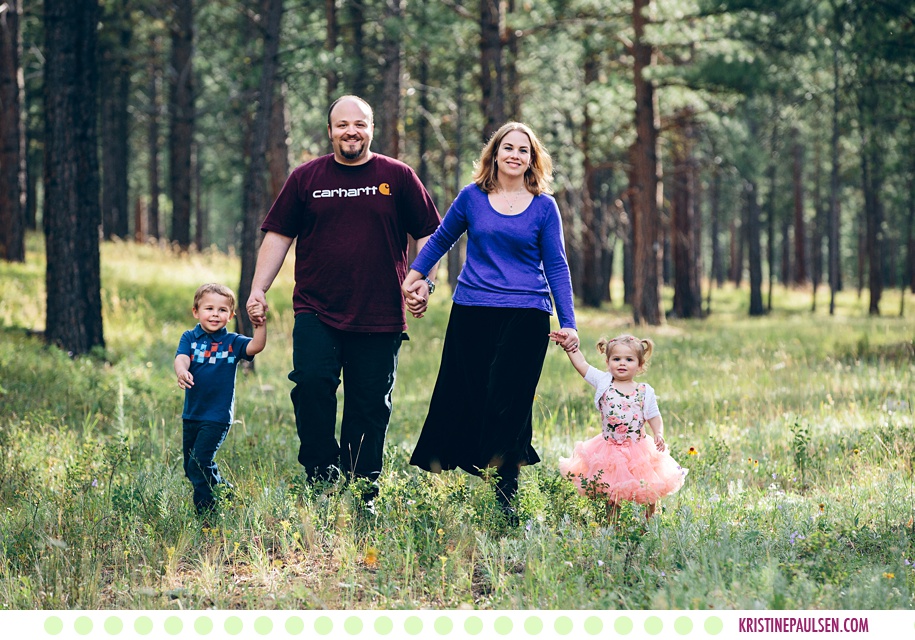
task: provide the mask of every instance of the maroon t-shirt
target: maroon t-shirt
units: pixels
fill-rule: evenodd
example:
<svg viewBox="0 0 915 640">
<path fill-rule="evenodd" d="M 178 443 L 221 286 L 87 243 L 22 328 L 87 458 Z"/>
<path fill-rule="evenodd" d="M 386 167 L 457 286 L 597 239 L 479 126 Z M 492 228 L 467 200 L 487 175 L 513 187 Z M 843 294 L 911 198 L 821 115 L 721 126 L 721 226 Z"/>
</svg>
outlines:
<svg viewBox="0 0 915 640">
<path fill-rule="evenodd" d="M 296 238 L 295 284 L 293 302 L 295 313 L 316 313 L 323 322 L 337 329 L 360 332 L 398 332 L 406 329 L 403 299 L 400 287 L 407 271 L 407 233 L 418 239 L 430 235 L 440 224 L 441 219 L 429 195 L 413 170 L 403 162 L 375 153 L 367 163 L 355 166 L 341 165 L 330 154 L 311 161 L 294 169 L 266 217 L 261 229 Z"/>
</svg>

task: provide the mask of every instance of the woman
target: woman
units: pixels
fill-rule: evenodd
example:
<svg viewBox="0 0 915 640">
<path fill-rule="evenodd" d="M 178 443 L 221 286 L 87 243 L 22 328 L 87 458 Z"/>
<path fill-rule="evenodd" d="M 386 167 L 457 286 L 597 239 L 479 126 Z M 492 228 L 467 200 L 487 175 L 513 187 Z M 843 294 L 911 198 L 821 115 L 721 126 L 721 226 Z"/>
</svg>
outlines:
<svg viewBox="0 0 915 640">
<path fill-rule="evenodd" d="M 460 468 L 476 476 L 493 467 L 498 475 L 496 495 L 504 511 L 513 519 L 512 499 L 518 488 L 519 467 L 541 460 L 532 446 L 532 406 L 549 339 L 552 292 L 565 336 L 562 346 L 568 351 L 578 346 L 570 274 L 565 254 L 560 213 L 551 193 L 552 159 L 529 126 L 511 121 L 500 128 L 484 146 L 471 183 L 460 192 L 440 225 L 415 260 L 402 286 L 408 308 L 418 317 L 422 314 L 427 275 L 465 231 L 468 236 L 465 264 L 458 278 L 439 371 L 426 420 L 410 463 L 432 472 Z"/>
</svg>

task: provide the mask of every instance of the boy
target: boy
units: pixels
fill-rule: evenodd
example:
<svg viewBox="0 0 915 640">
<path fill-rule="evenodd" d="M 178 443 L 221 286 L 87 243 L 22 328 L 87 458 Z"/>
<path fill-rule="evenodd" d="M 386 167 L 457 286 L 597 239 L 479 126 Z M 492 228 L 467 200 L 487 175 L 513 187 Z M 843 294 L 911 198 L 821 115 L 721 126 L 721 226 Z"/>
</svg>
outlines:
<svg viewBox="0 0 915 640">
<path fill-rule="evenodd" d="M 211 283 L 200 286 L 194 296 L 193 315 L 199 322 L 194 329 L 184 332 L 179 343 L 174 363 L 179 388 L 186 389 L 183 415 L 183 446 L 184 470 L 193 487 L 193 501 L 198 514 L 205 514 L 213 509 L 215 501 L 213 489 L 216 485 L 228 483 L 220 476 L 215 456 L 228 432 L 234 417 L 235 377 L 239 358 L 250 360 L 264 349 L 266 342 L 266 323 L 255 327 L 253 338 L 226 331 L 225 327 L 235 314 L 235 295 L 232 290 L 220 284 Z"/>
</svg>

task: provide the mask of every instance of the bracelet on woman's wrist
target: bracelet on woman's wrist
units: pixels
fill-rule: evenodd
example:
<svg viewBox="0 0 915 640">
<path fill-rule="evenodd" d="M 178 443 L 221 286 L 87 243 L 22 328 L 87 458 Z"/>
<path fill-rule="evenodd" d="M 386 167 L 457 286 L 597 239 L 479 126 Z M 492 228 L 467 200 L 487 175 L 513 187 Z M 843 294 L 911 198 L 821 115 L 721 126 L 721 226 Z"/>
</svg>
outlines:
<svg viewBox="0 0 915 640">
<path fill-rule="evenodd" d="M 428 285 L 430 295 L 434 292 L 435 288 L 435 284 L 429 277 L 425 277 L 423 278 L 424 282 Z"/>
</svg>

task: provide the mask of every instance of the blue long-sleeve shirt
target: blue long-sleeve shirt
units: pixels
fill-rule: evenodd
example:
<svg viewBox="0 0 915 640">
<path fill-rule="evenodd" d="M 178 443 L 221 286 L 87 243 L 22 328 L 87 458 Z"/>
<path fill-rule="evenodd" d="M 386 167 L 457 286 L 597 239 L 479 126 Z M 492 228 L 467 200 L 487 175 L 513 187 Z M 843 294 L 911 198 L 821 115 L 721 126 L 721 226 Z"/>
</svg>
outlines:
<svg viewBox="0 0 915 640">
<path fill-rule="evenodd" d="M 560 326 L 564 328 L 576 328 L 571 280 L 565 252 L 560 212 L 554 198 L 546 194 L 537 195 L 525 210 L 515 215 L 503 215 L 492 207 L 486 194 L 474 183 L 464 187 L 452 204 L 438 229 L 430 238 L 410 267 L 425 275 L 466 231 L 468 238 L 465 262 L 453 294 L 453 301 L 459 305 L 519 308 L 537 308 L 552 314 L 551 292 L 556 304 Z"/>
</svg>

